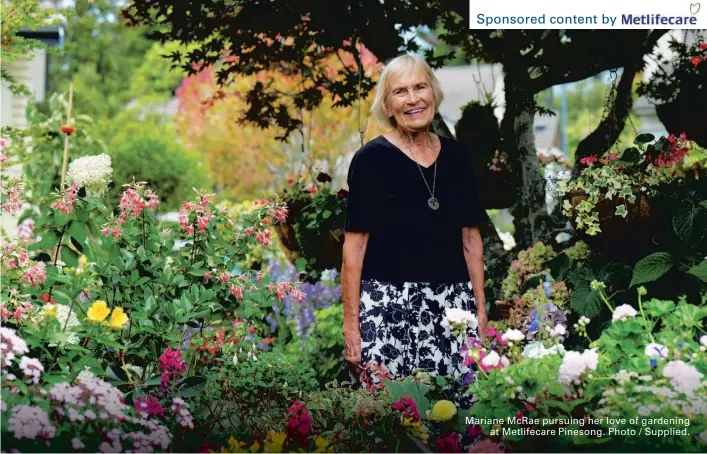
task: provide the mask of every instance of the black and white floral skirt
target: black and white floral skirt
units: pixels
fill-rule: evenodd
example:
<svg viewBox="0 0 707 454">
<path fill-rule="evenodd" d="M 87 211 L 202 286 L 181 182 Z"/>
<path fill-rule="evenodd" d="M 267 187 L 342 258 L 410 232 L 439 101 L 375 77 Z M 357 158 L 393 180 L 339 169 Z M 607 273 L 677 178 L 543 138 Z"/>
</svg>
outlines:
<svg viewBox="0 0 707 454">
<path fill-rule="evenodd" d="M 467 337 L 478 338 L 476 329 L 469 328 L 466 336 L 454 337 L 442 323 L 447 309 L 457 308 L 476 314 L 476 306 L 471 282 L 437 285 L 416 282 L 394 283 L 363 279 L 361 285 L 360 314 L 361 348 L 363 371 L 358 379 L 369 388 L 384 378 L 404 378 L 421 370 L 430 374 L 457 378 L 465 384 L 474 378 L 474 370 L 463 364 L 464 360 L 458 352 Z"/>
</svg>

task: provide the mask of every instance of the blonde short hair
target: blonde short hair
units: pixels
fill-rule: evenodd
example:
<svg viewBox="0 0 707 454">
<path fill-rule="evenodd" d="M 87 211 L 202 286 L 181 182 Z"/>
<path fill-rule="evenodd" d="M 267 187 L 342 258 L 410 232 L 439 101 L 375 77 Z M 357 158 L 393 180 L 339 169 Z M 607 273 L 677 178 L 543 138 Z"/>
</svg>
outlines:
<svg viewBox="0 0 707 454">
<path fill-rule="evenodd" d="M 401 76 L 410 74 L 417 70 L 422 71 L 426 78 L 432 90 L 435 103 L 435 110 L 437 113 L 444 96 L 438 81 L 429 65 L 421 58 L 413 55 L 405 54 L 389 60 L 385 65 L 378 82 L 374 99 L 371 109 L 372 114 L 383 127 L 391 129 L 396 127 L 394 119 L 388 115 L 387 110 L 388 107 L 387 102 L 390 95 L 392 83 Z"/>
</svg>

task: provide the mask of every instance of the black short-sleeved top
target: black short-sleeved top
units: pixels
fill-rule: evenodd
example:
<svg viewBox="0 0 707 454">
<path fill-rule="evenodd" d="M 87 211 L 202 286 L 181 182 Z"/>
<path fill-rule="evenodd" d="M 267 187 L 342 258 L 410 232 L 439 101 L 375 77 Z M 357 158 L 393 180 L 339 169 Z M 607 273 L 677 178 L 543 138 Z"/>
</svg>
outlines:
<svg viewBox="0 0 707 454">
<path fill-rule="evenodd" d="M 435 196 L 439 201 L 439 210 L 433 211 L 428 204 L 430 193 L 420 173 L 420 167 L 431 189 L 434 177 L 434 163 L 427 168 L 418 165 L 399 148 L 381 135 L 366 144 L 355 153 L 348 172 L 349 190 L 345 230 L 353 232 L 369 232 L 369 237 L 363 264 L 362 278 L 394 282 L 426 282 L 439 284 L 465 282 L 470 279 L 463 251 L 462 227 L 477 226 L 484 218 L 472 172 L 470 151 L 452 138 L 440 137 L 441 150 L 438 156 Z"/>
</svg>

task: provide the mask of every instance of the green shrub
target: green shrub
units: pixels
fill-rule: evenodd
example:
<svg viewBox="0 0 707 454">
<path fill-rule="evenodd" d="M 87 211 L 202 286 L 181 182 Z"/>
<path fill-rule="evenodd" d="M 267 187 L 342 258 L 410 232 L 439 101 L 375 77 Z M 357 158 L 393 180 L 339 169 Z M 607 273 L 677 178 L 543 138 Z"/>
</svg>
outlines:
<svg viewBox="0 0 707 454">
<path fill-rule="evenodd" d="M 109 204 L 116 203 L 122 185 L 134 181 L 147 181 L 152 189 L 159 194 L 162 203 L 161 211 L 177 210 L 181 203 L 193 197 L 193 188 L 212 189 L 208 169 L 198 152 L 188 149 L 177 141 L 173 125 L 159 117 L 140 118 L 142 113 L 128 110 L 123 112 L 114 119 L 104 123 L 98 127 L 100 135 L 107 142 L 108 152 L 112 159 L 114 187 L 109 194 Z"/>
</svg>

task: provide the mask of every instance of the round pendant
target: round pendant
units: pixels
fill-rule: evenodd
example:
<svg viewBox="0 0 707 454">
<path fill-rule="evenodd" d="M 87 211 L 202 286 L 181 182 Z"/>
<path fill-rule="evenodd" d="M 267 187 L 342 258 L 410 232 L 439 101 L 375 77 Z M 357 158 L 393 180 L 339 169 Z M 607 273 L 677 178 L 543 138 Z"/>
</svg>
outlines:
<svg viewBox="0 0 707 454">
<path fill-rule="evenodd" d="M 428 199 L 428 203 L 429 207 L 433 210 L 437 210 L 439 207 L 439 202 L 437 198 L 433 197 L 432 197 Z"/>
</svg>

